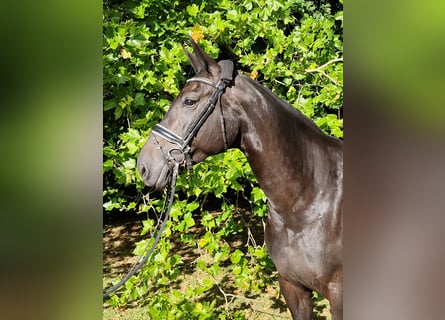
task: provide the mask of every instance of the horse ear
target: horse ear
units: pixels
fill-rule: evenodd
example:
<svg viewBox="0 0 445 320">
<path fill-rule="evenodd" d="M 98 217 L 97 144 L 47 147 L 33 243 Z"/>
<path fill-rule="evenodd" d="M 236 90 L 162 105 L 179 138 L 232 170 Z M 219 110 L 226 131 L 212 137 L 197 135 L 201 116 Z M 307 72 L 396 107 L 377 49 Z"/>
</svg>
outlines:
<svg viewBox="0 0 445 320">
<path fill-rule="evenodd" d="M 182 44 L 183 49 L 187 57 L 193 68 L 195 72 L 196 73 L 197 73 L 201 70 L 203 66 L 201 66 L 201 65 L 195 56 L 186 49 L 185 44 Z"/>
<path fill-rule="evenodd" d="M 191 53 L 183 46 L 184 51 L 194 70 L 196 74 L 200 72 L 204 71 L 211 74 L 215 74 L 219 72 L 220 68 L 216 61 L 213 59 L 199 47 L 195 41 L 190 37 L 189 38 L 190 42 L 194 52 L 194 54 Z"/>
</svg>

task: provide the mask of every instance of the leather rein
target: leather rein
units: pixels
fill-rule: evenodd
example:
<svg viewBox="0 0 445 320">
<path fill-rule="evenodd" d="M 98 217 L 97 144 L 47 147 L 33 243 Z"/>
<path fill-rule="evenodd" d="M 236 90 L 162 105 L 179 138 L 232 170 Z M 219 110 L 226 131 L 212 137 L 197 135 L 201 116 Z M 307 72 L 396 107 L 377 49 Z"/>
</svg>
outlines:
<svg viewBox="0 0 445 320">
<path fill-rule="evenodd" d="M 219 100 L 221 115 L 221 126 L 223 134 L 224 144 L 225 151 L 227 148 L 227 141 L 225 132 L 224 121 L 220 99 L 226 88 L 233 80 L 233 62 L 229 60 L 223 60 L 218 63 L 221 68 L 221 73 L 220 80 L 216 84 L 206 78 L 196 77 L 191 78 L 186 82 L 200 82 L 212 86 L 215 90 L 203 110 L 190 126 L 183 138 L 158 123 L 153 127 L 152 132 L 155 136 L 161 137 L 169 142 L 177 145 L 177 148 L 170 149 L 166 155 L 155 138 L 154 143 L 167 160 L 172 170 L 171 184 L 169 190 L 168 205 L 166 209 L 167 197 L 165 198 L 162 211 L 152 237 L 148 242 L 137 262 L 133 266 L 124 278 L 103 293 L 103 300 L 106 300 L 114 292 L 126 283 L 130 277 L 137 273 L 147 262 L 159 241 L 163 231 L 169 218 L 174 199 L 176 184 L 176 179 L 179 172 L 179 167 L 184 164 L 190 171 L 192 164 L 190 150 L 190 144 L 193 139 L 201 127 L 215 108 Z"/>
</svg>

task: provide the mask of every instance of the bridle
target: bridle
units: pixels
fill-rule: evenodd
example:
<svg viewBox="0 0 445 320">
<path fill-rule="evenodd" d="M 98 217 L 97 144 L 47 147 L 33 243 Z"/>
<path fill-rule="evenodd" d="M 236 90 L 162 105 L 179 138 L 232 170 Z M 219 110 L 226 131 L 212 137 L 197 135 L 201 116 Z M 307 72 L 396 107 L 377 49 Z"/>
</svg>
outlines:
<svg viewBox="0 0 445 320">
<path fill-rule="evenodd" d="M 216 84 L 206 78 L 198 77 L 191 78 L 186 82 L 200 82 L 212 86 L 215 90 L 203 110 L 190 126 L 183 138 L 160 124 L 156 124 L 152 130 L 153 135 L 163 138 L 169 142 L 177 145 L 177 148 L 170 149 L 167 154 L 163 151 L 158 142 L 154 139 L 156 147 L 161 151 L 169 163 L 172 175 L 167 207 L 167 196 L 165 199 L 162 211 L 152 237 L 147 244 L 138 260 L 122 280 L 103 292 L 103 299 L 105 300 L 109 298 L 111 294 L 121 287 L 128 281 L 130 277 L 137 273 L 144 265 L 147 262 L 159 241 L 163 231 L 170 216 L 170 211 L 173 204 L 176 185 L 176 179 L 179 172 L 179 167 L 185 162 L 186 168 L 191 169 L 191 163 L 190 144 L 196 134 L 208 117 L 213 111 L 219 100 L 221 115 L 221 126 L 223 134 L 224 144 L 225 150 L 227 150 L 227 142 L 220 99 L 226 88 L 233 80 L 233 62 L 229 60 L 224 60 L 219 62 L 221 69 L 221 73 L 220 80 Z"/>
<path fill-rule="evenodd" d="M 218 82 L 214 83 L 208 79 L 201 77 L 194 77 L 187 80 L 187 83 L 192 82 L 200 82 L 212 86 L 215 90 L 204 108 L 198 116 L 189 127 L 183 138 L 160 124 L 156 124 L 151 131 L 153 135 L 160 137 L 173 144 L 177 145 L 177 148 L 173 148 L 166 152 L 160 147 L 156 139 L 153 140 L 156 146 L 163 154 L 170 166 L 173 167 L 177 162 L 181 165 L 185 164 L 187 169 L 191 170 L 192 162 L 192 158 L 190 144 L 193 139 L 201 127 L 215 108 L 216 105 L 219 101 L 220 107 L 220 119 L 222 134 L 224 142 L 224 149 L 227 150 L 227 141 L 223 113 L 221 105 L 221 97 L 225 91 L 226 87 L 233 81 L 233 62 L 229 60 L 223 60 L 218 63 L 221 68 L 221 75 Z"/>
</svg>

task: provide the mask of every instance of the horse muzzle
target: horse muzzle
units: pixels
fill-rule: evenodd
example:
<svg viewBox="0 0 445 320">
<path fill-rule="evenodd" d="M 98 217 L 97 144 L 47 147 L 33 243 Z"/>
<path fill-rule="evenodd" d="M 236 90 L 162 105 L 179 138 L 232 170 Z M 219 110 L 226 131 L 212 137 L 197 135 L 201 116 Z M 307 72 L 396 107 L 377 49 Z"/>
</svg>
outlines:
<svg viewBox="0 0 445 320">
<path fill-rule="evenodd" d="M 141 178 L 146 186 L 160 190 L 164 188 L 168 183 L 172 173 L 172 165 L 156 141 L 154 141 L 156 138 L 152 136 L 147 141 L 140 153 L 137 160 L 137 167 Z"/>
<path fill-rule="evenodd" d="M 158 190 L 162 190 L 167 184 L 171 175 L 171 169 L 169 165 L 162 160 L 155 163 L 151 160 L 147 161 L 142 153 L 137 160 L 137 167 L 139 171 L 141 178 L 146 186 L 154 188 Z"/>
</svg>

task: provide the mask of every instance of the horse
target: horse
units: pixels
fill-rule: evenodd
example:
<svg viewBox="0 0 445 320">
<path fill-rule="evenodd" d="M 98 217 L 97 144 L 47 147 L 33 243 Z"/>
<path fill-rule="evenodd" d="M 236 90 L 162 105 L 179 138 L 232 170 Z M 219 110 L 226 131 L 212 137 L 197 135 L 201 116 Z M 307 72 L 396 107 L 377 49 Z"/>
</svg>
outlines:
<svg viewBox="0 0 445 320">
<path fill-rule="evenodd" d="M 316 291 L 329 300 L 333 320 L 340 320 L 343 316 L 342 210 L 343 178 L 343 162 L 342 141 L 323 133 L 312 120 L 253 79 L 235 70 L 232 61 L 224 60 L 217 62 L 205 52 L 190 38 L 193 54 L 183 45 L 184 51 L 195 73 L 186 83 L 159 124 L 154 126 L 137 159 L 137 167 L 145 185 L 157 189 L 163 189 L 171 178 L 175 165 L 183 169 L 204 160 L 209 156 L 223 152 L 230 148 L 238 148 L 244 153 L 261 188 L 267 197 L 268 215 L 265 230 L 265 242 L 270 256 L 277 270 L 280 288 L 293 319 L 312 319 L 312 290 Z"/>
</svg>

